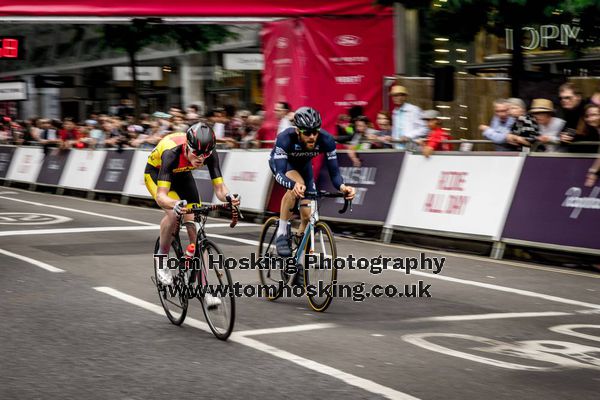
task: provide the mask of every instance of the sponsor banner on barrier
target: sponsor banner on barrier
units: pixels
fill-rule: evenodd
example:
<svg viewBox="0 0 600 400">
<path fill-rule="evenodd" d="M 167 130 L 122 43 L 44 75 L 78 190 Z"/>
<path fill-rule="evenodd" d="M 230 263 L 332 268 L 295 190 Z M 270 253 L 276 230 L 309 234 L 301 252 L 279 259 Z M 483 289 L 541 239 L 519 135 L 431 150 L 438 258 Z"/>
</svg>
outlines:
<svg viewBox="0 0 600 400">
<path fill-rule="evenodd" d="M 16 148 L 12 146 L 0 146 L 0 178 L 5 178 L 8 172 L 8 170 Z"/>
<path fill-rule="evenodd" d="M 139 150 L 134 152 L 133 157 L 124 189 L 124 194 L 129 196 L 151 198 L 151 196 L 145 185 L 144 178 L 144 173 L 150 151 Z"/>
<path fill-rule="evenodd" d="M 42 148 L 36 147 L 18 147 L 15 152 L 12 159 L 6 178 L 10 180 L 34 183 L 38 175 L 41 168 L 44 156 Z"/>
<path fill-rule="evenodd" d="M 60 186 L 78 189 L 91 190 L 95 187 L 96 182 L 99 175 L 106 155 L 106 151 L 100 150 L 71 150 L 65 166 L 64 171 L 59 182 Z"/>
<path fill-rule="evenodd" d="M 400 175 L 398 185 L 386 224 L 388 226 L 406 227 L 448 232 L 486 236 L 497 240 L 500 236 L 524 159 L 520 156 L 484 156 L 442 155 L 426 158 L 420 155 L 406 154 Z"/>
<path fill-rule="evenodd" d="M 125 150 L 121 152 L 115 151 L 107 151 L 105 160 L 103 165 L 94 190 L 100 191 L 122 192 L 129 172 L 135 150 Z"/>
<path fill-rule="evenodd" d="M 196 183 L 198 193 L 202 202 L 210 203 L 213 199 L 214 195 L 212 180 L 208 170 L 205 166 L 201 168 L 192 171 L 192 174 Z M 224 166 L 229 153 L 224 151 L 218 151 L 219 162 L 221 166 Z"/>
<path fill-rule="evenodd" d="M 598 234 L 600 225 L 600 182 L 593 187 L 584 187 L 587 170 L 593 165 L 594 159 L 572 158 L 564 158 L 528 157 L 525 162 L 505 226 L 502 238 L 594 249 L 600 249 L 600 238 Z"/>
<path fill-rule="evenodd" d="M 50 148 L 43 162 L 42 167 L 38 176 L 36 182 L 40 184 L 53 185 L 58 185 L 63 171 L 70 153 L 70 150 L 61 150 L 57 148 Z"/>
<path fill-rule="evenodd" d="M 272 174 L 268 164 L 269 151 L 235 151 L 230 151 L 222 166 L 223 177 L 226 184 L 232 193 L 239 193 L 242 197 L 242 209 L 250 210 L 260 212 L 264 211 Z M 212 202 L 218 202 L 215 195 Z"/>
<path fill-rule="evenodd" d="M 342 215 L 338 213 L 344 203 L 344 199 L 322 199 L 320 206 L 320 215 L 326 217 L 334 217 L 352 220 L 360 220 L 385 222 L 396 186 L 400 170 L 405 153 L 401 152 L 363 153 L 358 152 L 359 157 L 362 163 L 361 167 L 354 167 L 347 153 L 338 153 L 338 161 L 343 179 L 346 184 L 355 187 L 357 191 L 356 196 L 352 204 L 353 212 Z M 330 191 L 335 191 L 331 183 L 327 168 L 323 167 L 320 173 L 318 184 L 319 189 Z"/>
</svg>

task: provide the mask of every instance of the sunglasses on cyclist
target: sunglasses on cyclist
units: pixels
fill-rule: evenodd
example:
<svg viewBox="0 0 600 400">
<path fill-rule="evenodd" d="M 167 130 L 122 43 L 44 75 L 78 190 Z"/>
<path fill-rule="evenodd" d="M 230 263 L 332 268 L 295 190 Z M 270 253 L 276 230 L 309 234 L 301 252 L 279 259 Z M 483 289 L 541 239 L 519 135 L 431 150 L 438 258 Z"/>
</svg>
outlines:
<svg viewBox="0 0 600 400">
<path fill-rule="evenodd" d="M 200 150 L 196 149 L 193 149 L 188 143 L 187 147 L 189 152 L 195 156 L 196 157 L 201 157 L 204 159 L 208 158 L 212 153 L 212 150 L 206 153 L 202 153 Z"/>
<path fill-rule="evenodd" d="M 317 129 L 308 130 L 298 129 L 301 134 L 308 137 L 312 136 L 316 136 L 319 134 L 319 130 Z"/>
</svg>

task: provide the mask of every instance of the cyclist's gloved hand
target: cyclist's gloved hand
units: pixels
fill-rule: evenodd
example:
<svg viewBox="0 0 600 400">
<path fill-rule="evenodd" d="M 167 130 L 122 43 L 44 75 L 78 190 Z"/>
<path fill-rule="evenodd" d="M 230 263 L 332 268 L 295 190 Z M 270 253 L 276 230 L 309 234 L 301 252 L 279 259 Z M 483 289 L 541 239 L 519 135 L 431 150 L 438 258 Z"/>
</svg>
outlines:
<svg viewBox="0 0 600 400">
<path fill-rule="evenodd" d="M 173 208 L 173 212 L 174 211 L 176 215 L 181 216 L 181 215 L 187 204 L 187 201 L 185 200 L 179 200 Z"/>
<path fill-rule="evenodd" d="M 241 196 L 238 194 L 229 194 L 229 192 L 226 196 L 226 200 L 233 206 L 236 207 L 240 205 L 241 201 Z"/>
</svg>

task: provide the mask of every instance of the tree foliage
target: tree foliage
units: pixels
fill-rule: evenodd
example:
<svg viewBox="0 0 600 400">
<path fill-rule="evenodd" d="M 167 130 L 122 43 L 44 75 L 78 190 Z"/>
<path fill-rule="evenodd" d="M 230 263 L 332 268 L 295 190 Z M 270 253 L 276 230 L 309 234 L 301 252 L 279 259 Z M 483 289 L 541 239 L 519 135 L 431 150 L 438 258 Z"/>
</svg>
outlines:
<svg viewBox="0 0 600 400">
<path fill-rule="evenodd" d="M 506 29 L 513 28 L 515 43 L 522 43 L 521 28 L 528 25 L 558 23 L 567 23 L 581 27 L 581 39 L 576 42 L 570 43 L 571 50 L 580 50 L 587 47 L 598 46 L 600 42 L 600 1 L 596 0 L 448 0 L 442 3 L 438 0 L 379 0 L 379 4 L 390 5 L 398 2 L 410 9 L 417 9 L 430 16 L 424 20 L 430 21 L 430 25 L 420 28 L 436 34 L 451 36 L 455 41 L 467 43 L 471 42 L 477 33 L 483 30 L 503 37 Z M 522 48 L 516 44 L 513 53 L 513 64 L 512 68 L 513 77 L 518 77 L 523 67 Z M 513 95 L 517 94 L 518 86 L 513 86 Z"/>
<path fill-rule="evenodd" d="M 225 26 L 219 25 L 169 25 L 161 23 L 153 23 L 145 19 L 134 19 L 131 24 L 121 25 L 104 25 L 103 29 L 104 35 L 104 45 L 108 47 L 136 53 L 149 45 L 157 43 L 173 44 L 185 51 L 191 50 L 202 51 L 206 51 L 212 44 L 224 42 L 235 35 Z"/>
<path fill-rule="evenodd" d="M 235 38 L 236 34 L 223 25 L 169 25 L 146 19 L 134 19 L 130 24 L 104 25 L 102 29 L 103 35 L 101 40 L 103 48 L 110 48 L 126 52 L 129 56 L 130 66 L 133 72 L 133 91 L 136 116 L 139 116 L 138 83 L 135 70 L 137 65 L 136 55 L 147 46 L 154 44 L 171 44 L 185 51 L 207 51 L 212 44 L 222 43 L 231 38 Z"/>
</svg>

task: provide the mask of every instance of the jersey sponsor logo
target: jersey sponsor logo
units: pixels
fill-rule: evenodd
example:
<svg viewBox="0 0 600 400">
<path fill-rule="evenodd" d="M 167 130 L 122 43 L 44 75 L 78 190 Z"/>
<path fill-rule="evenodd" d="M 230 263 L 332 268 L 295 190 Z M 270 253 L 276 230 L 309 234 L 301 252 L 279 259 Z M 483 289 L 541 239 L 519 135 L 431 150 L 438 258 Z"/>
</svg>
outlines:
<svg viewBox="0 0 600 400">
<path fill-rule="evenodd" d="M 274 157 L 272 158 L 277 159 L 286 159 L 288 158 L 288 154 L 287 153 L 284 149 L 280 147 L 276 147 L 275 150 Z"/>
<path fill-rule="evenodd" d="M 353 35 L 340 35 L 334 38 L 334 42 L 338 45 L 346 47 L 350 47 L 357 46 L 361 44 L 362 40 L 360 37 Z"/>
<path fill-rule="evenodd" d="M 320 153 L 317 151 L 303 151 L 301 152 L 295 152 L 289 153 L 289 156 L 294 157 L 315 157 L 319 155 Z"/>
<path fill-rule="evenodd" d="M 195 169 L 195 168 L 191 166 L 186 166 L 188 167 L 182 167 L 173 169 L 172 172 L 175 173 L 190 171 Z"/>
<path fill-rule="evenodd" d="M 337 158 L 337 154 L 335 148 L 333 151 L 329 152 L 327 152 L 327 159 L 330 160 L 335 159 Z"/>
</svg>

